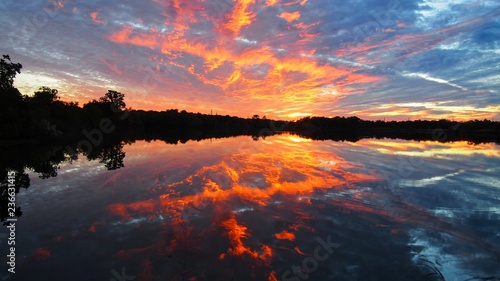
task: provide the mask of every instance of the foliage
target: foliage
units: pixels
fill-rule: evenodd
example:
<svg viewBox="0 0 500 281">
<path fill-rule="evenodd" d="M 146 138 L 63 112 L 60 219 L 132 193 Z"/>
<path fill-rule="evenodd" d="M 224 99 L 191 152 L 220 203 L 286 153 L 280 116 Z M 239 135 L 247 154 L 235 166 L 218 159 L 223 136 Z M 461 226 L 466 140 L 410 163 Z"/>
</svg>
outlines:
<svg viewBox="0 0 500 281">
<path fill-rule="evenodd" d="M 58 89 L 52 89 L 48 87 L 44 86 L 42 86 L 35 92 L 32 98 L 35 102 L 46 105 L 53 103 L 59 99 L 58 93 Z"/>
<path fill-rule="evenodd" d="M 6 89 L 14 88 L 13 84 L 15 76 L 21 72 L 22 65 L 19 63 L 12 63 L 9 55 L 3 55 L 1 59 L 0 60 L 0 90 L 2 91 Z"/>
<path fill-rule="evenodd" d="M 121 110 L 125 110 L 126 109 L 126 105 L 124 101 L 124 97 L 125 95 L 119 92 L 112 90 L 108 90 L 108 91 L 104 96 L 99 99 L 99 102 L 105 104 L 112 104 L 117 108 Z"/>
</svg>

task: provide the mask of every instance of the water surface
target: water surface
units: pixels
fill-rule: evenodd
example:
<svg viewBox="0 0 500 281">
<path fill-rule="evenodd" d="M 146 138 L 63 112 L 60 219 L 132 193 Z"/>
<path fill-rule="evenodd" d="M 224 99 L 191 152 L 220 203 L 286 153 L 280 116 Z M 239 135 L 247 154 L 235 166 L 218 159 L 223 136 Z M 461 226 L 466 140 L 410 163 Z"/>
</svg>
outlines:
<svg viewBox="0 0 500 281">
<path fill-rule="evenodd" d="M 278 135 L 257 141 L 247 137 L 207 140 L 174 145 L 159 141 L 124 144 L 124 167 L 112 171 L 97 160 L 90 161 L 81 156 L 75 162 L 61 164 L 57 177 L 42 179 L 31 172 L 31 187 L 17 194 L 17 202 L 24 212 L 16 227 L 17 262 L 16 273 L 8 280 L 393 280 L 465 280 L 475 277 L 500 276 L 500 148 L 493 144 L 472 145 L 465 142 L 448 143 L 366 139 L 356 142 L 313 141 L 290 135 Z"/>
</svg>

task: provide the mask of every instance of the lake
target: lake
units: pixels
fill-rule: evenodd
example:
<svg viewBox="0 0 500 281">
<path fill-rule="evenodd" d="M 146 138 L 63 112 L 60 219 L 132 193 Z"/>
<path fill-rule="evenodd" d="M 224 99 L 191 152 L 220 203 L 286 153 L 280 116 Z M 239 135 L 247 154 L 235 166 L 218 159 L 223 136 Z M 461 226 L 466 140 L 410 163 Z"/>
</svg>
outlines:
<svg viewBox="0 0 500 281">
<path fill-rule="evenodd" d="M 175 145 L 159 141 L 138 141 L 123 145 L 123 167 L 109 171 L 104 163 L 81 156 L 71 163 L 60 163 L 57 177 L 41 179 L 38 174 L 30 172 L 31 186 L 17 194 L 16 201 L 23 213 L 16 223 L 16 273 L 1 272 L 11 280 L 316 280 L 477 280 L 500 275 L 500 147 L 495 144 L 471 144 L 464 142 L 409 141 L 385 139 L 364 139 L 356 142 L 315 141 L 288 134 L 280 134 L 256 141 L 247 136 L 189 142 Z M 7 253 L 6 240 L 2 239 L 2 254 Z"/>
</svg>

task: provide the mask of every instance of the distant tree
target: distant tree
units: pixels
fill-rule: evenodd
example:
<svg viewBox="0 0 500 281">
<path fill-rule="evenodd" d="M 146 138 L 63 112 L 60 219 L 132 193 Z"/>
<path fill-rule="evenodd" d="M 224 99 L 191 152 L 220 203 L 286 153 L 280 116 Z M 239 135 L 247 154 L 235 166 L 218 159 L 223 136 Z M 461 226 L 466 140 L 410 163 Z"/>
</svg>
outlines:
<svg viewBox="0 0 500 281">
<path fill-rule="evenodd" d="M 79 107 L 79 103 L 77 102 L 71 101 L 69 102 L 62 102 L 65 106 L 72 107 Z"/>
<path fill-rule="evenodd" d="M 252 119 L 259 119 L 260 117 L 260 116 L 256 114 L 254 115 L 253 115 Z"/>
<path fill-rule="evenodd" d="M 48 87 L 42 86 L 34 93 L 33 100 L 40 103 L 45 104 L 50 104 L 58 100 L 59 98 L 57 89 L 52 89 Z"/>
<path fill-rule="evenodd" d="M 17 74 L 21 72 L 22 65 L 19 63 L 15 63 L 11 62 L 9 55 L 3 55 L 1 59 L 0 60 L 0 90 L 4 90 L 14 88 L 13 83 L 14 83 L 14 79 Z"/>
<path fill-rule="evenodd" d="M 125 95 L 119 92 L 112 90 L 108 90 L 108 91 L 104 96 L 99 99 L 99 102 L 107 104 L 107 103 L 111 103 L 115 105 L 118 109 L 122 110 L 126 110 L 126 105 L 124 101 L 124 99 Z"/>
</svg>

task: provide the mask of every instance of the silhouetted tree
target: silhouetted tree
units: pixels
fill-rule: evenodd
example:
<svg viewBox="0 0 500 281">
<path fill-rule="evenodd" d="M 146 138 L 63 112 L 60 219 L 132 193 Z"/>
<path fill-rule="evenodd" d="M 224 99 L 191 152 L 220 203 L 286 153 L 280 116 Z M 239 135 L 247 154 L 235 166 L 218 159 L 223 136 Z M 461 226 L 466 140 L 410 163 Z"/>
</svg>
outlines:
<svg viewBox="0 0 500 281">
<path fill-rule="evenodd" d="M 117 109 L 124 110 L 126 109 L 126 105 L 124 101 L 124 99 L 125 95 L 119 92 L 112 90 L 108 90 L 108 91 L 104 96 L 99 99 L 99 102 L 106 104 L 110 103 L 115 105 Z"/>
<path fill-rule="evenodd" d="M 59 98 L 57 89 L 52 89 L 48 87 L 44 86 L 42 86 L 35 92 L 32 98 L 35 102 L 46 105 L 50 104 L 58 100 Z"/>
<path fill-rule="evenodd" d="M 16 74 L 20 73 L 22 66 L 20 63 L 13 63 L 10 58 L 9 55 L 2 55 L 2 57 L 0 60 L 0 90 L 3 90 L 2 91 L 6 89 L 14 88 L 13 84 Z"/>
<path fill-rule="evenodd" d="M 22 65 L 18 63 L 12 63 L 8 55 L 3 55 L 0 61 L 0 139 L 5 139 L 18 138 L 21 136 L 23 129 L 23 124 L 25 117 L 25 110 L 21 93 L 13 85 L 14 77 L 20 72 Z"/>
</svg>

